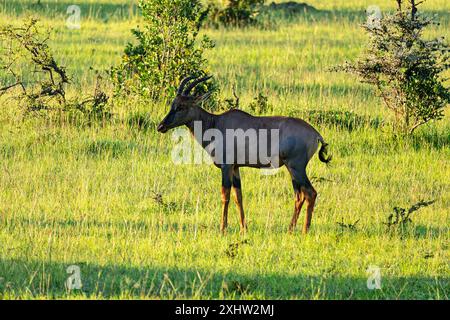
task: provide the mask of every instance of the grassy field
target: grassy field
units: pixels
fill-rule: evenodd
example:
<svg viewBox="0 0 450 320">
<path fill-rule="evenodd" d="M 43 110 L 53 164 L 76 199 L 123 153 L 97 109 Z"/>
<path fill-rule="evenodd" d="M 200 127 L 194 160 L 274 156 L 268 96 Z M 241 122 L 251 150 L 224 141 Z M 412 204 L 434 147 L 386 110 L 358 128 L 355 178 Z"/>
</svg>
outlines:
<svg viewBox="0 0 450 320">
<path fill-rule="evenodd" d="M 394 8 L 394 0 L 308 1 L 320 11 L 279 22 L 274 30 L 204 30 L 217 43 L 216 48 L 208 52 L 209 70 L 220 82 L 223 97 L 231 95 L 231 86 L 235 82 L 244 108 L 260 92 L 267 96 L 275 114 L 301 117 L 317 111 L 324 115 L 322 121 L 313 123 L 330 144 L 334 159 L 330 167 L 320 163 L 315 155 L 307 170 L 319 194 L 310 234 L 286 233 L 294 207 L 290 178 L 285 169 L 273 176 L 264 176 L 254 169 L 241 170 L 244 201 L 249 227 L 248 235 L 240 236 L 237 211 L 233 203 L 230 207 L 230 229 L 226 236 L 220 236 L 220 170 L 208 165 L 174 165 L 170 157 L 174 142 L 169 135 L 157 134 L 155 127 L 168 108 L 139 101 L 113 101 L 114 121 L 103 125 L 81 126 L 53 123 L 37 117 L 23 117 L 16 102 L 4 96 L 0 101 L 0 299 L 105 298 L 134 298 L 357 299 L 448 299 L 450 294 L 449 238 L 450 204 L 450 113 L 442 121 L 423 126 L 412 138 L 394 139 L 389 124 L 391 118 L 371 89 L 350 76 L 326 71 L 330 67 L 356 56 L 364 44 L 365 36 L 359 25 L 365 18 L 364 10 L 370 5 L 379 5 L 383 12 Z M 58 59 L 74 77 L 73 94 L 92 91 L 92 68 L 102 70 L 118 62 L 125 44 L 132 40 L 130 30 L 141 22 L 131 1 L 107 0 L 76 0 L 82 11 L 81 30 L 71 30 L 65 27 L 66 9 L 73 1 L 43 1 L 43 7 L 32 6 L 32 1 L 0 0 L 0 21 L 18 24 L 29 12 L 41 18 L 42 24 L 53 28 L 51 45 Z M 389 230 L 383 223 L 396 206 L 408 208 L 421 200 L 436 200 L 433 204 L 413 213 L 412 222 L 402 232 Z M 439 15 L 441 24 L 428 32 L 429 36 L 450 36 L 450 3 L 445 0 L 428 0 L 421 9 Z M 68 291 L 65 287 L 69 265 L 78 265 L 81 271 L 82 290 Z M 369 291 L 366 284 L 370 265 L 380 267 L 382 289 Z M 147 118 L 145 125 L 132 125 L 135 118 Z M 356 223 L 356 229 L 343 228 L 338 223 Z M 336 117 L 334 111 L 345 112 L 343 117 Z"/>
</svg>

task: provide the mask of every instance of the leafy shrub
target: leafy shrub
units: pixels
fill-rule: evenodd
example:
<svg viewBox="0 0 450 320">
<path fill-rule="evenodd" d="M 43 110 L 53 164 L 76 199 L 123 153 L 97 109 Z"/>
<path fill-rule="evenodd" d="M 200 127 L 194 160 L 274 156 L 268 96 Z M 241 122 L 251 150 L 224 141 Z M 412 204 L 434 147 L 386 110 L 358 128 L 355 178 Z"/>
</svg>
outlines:
<svg viewBox="0 0 450 320">
<path fill-rule="evenodd" d="M 259 13 L 259 8 L 264 4 L 264 0 L 229 0 L 224 8 L 221 8 L 215 4 L 210 3 L 210 16 L 209 14 L 211 24 L 216 27 L 220 25 L 231 27 L 240 27 L 253 26 L 258 23 L 257 17 Z"/>
<path fill-rule="evenodd" d="M 389 214 L 386 222 L 382 222 L 384 223 L 388 229 L 395 228 L 402 230 L 404 230 L 404 227 L 410 223 L 412 223 L 411 214 L 416 211 L 423 207 L 427 207 L 435 202 L 435 200 L 426 201 L 420 200 L 419 202 L 413 205 L 408 209 L 400 207 L 394 207 L 393 210 L 394 212 Z"/>
<path fill-rule="evenodd" d="M 205 71 L 206 60 L 203 56 L 204 50 L 211 48 L 215 45 L 206 35 L 199 42 L 198 35 L 202 24 L 207 16 L 207 9 L 204 8 L 199 0 L 141 0 L 138 5 L 142 11 L 145 26 L 141 29 L 133 29 L 132 32 L 138 41 L 136 45 L 129 43 L 126 48 L 120 65 L 111 69 L 111 74 L 117 94 L 135 94 L 155 100 L 162 100 L 169 99 L 174 96 L 180 80 L 186 76 L 193 74 L 197 75 Z"/>
<path fill-rule="evenodd" d="M 281 16 L 287 17 L 291 17 L 297 15 L 312 12 L 319 12 L 316 8 L 306 3 L 303 3 L 292 1 L 277 3 L 272 1 L 270 4 L 264 7 L 264 11 L 269 11 L 275 13 L 281 14 Z"/>
<path fill-rule="evenodd" d="M 353 63 L 347 63 L 335 69 L 358 75 L 362 81 L 375 86 L 385 105 L 396 114 L 396 126 L 402 133 L 412 133 L 415 129 L 431 120 L 443 118 L 443 111 L 450 101 L 450 90 L 444 86 L 443 72 L 450 67 L 449 59 L 450 47 L 440 39 L 425 40 L 422 35 L 424 28 L 436 23 L 431 19 L 420 15 L 417 10 L 417 4 L 415 0 L 409 0 L 406 10 L 403 5 L 403 0 L 397 0 L 398 7 L 396 13 L 386 15 L 381 19 L 374 21 L 369 20 L 364 26 L 370 37 L 367 48 L 360 58 Z"/>
<path fill-rule="evenodd" d="M 89 143 L 86 147 L 85 153 L 91 156 L 109 156 L 113 158 L 116 158 L 126 153 L 127 152 L 137 148 L 135 144 L 120 140 L 111 140 L 107 139 L 105 140 L 100 140 Z"/>
</svg>

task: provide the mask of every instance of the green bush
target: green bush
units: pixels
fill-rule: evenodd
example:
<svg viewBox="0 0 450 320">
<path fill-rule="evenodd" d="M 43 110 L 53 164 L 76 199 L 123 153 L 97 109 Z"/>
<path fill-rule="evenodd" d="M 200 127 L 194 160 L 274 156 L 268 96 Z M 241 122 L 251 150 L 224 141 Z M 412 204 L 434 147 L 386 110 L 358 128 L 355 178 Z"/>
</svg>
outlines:
<svg viewBox="0 0 450 320">
<path fill-rule="evenodd" d="M 423 32 L 426 27 L 436 23 L 431 19 L 421 15 L 417 11 L 417 3 L 413 0 L 408 0 L 408 5 L 404 5 L 403 0 L 397 0 L 398 8 L 394 14 L 389 14 L 376 21 L 369 21 L 364 26 L 370 37 L 368 45 L 362 56 L 356 61 L 336 68 L 359 76 L 362 81 L 375 86 L 385 105 L 394 112 L 396 119 L 396 126 L 399 131 L 405 133 L 412 133 L 415 129 L 431 120 L 440 120 L 444 114 L 444 109 L 450 101 L 449 89 L 444 86 L 443 72 L 450 67 L 449 59 L 450 47 L 444 43 L 442 38 L 428 40 L 423 38 Z"/>
<path fill-rule="evenodd" d="M 253 26 L 258 23 L 257 19 L 256 19 L 259 13 L 259 8 L 264 4 L 264 0 L 229 0 L 224 8 L 220 8 L 217 4 L 210 3 L 210 24 L 216 27 L 220 25 L 232 27 L 240 27 Z"/>
<path fill-rule="evenodd" d="M 111 69 L 111 74 L 116 90 L 116 94 L 135 94 L 155 100 L 163 100 L 172 98 L 181 79 L 188 75 L 205 73 L 206 60 L 203 56 L 204 50 L 214 47 L 214 43 L 206 36 L 199 40 L 199 31 L 207 15 L 208 10 L 204 8 L 199 0 L 141 0 L 139 4 L 144 20 L 144 27 L 140 29 L 133 29 L 132 32 L 138 43 L 134 44 L 128 43 L 120 65 Z"/>
</svg>

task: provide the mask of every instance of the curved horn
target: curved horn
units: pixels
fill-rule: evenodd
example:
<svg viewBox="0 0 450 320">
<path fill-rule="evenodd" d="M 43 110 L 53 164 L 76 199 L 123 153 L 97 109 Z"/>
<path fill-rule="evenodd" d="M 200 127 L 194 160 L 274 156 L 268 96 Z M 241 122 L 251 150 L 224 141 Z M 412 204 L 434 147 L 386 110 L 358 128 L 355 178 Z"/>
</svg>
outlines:
<svg viewBox="0 0 450 320">
<path fill-rule="evenodd" d="M 187 77 L 182 80 L 177 91 L 177 94 L 183 94 L 183 90 L 187 83 L 191 80 L 197 78 L 197 77 L 192 75 Z"/>
<path fill-rule="evenodd" d="M 204 76 L 203 78 L 197 79 L 190 84 L 189 85 L 184 91 L 183 94 L 187 95 L 188 94 L 189 94 L 192 89 L 196 86 L 202 82 L 206 81 L 211 78 L 213 77 L 211 76 Z"/>
</svg>

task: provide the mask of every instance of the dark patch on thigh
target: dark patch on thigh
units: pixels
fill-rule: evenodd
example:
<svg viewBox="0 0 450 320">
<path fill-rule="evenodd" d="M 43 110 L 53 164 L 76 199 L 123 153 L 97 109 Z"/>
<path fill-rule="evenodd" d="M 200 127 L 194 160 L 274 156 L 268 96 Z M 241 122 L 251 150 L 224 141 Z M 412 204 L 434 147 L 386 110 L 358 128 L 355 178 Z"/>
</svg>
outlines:
<svg viewBox="0 0 450 320">
<path fill-rule="evenodd" d="M 232 181 L 229 179 L 222 179 L 222 186 L 227 189 L 230 189 L 232 185 Z"/>
<path fill-rule="evenodd" d="M 233 187 L 240 189 L 241 189 L 241 180 L 238 178 L 234 176 L 233 175 L 232 182 Z"/>
<path fill-rule="evenodd" d="M 304 181 L 292 180 L 292 183 L 294 190 L 300 192 L 302 187 L 308 189 L 312 188 L 311 187 L 311 185 L 308 180 Z"/>
<path fill-rule="evenodd" d="M 299 192 L 301 190 L 301 186 L 300 182 L 296 180 L 292 180 L 292 183 L 294 190 Z"/>
</svg>

